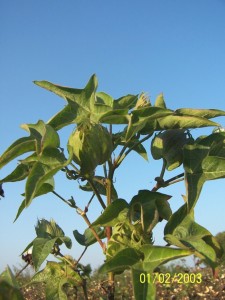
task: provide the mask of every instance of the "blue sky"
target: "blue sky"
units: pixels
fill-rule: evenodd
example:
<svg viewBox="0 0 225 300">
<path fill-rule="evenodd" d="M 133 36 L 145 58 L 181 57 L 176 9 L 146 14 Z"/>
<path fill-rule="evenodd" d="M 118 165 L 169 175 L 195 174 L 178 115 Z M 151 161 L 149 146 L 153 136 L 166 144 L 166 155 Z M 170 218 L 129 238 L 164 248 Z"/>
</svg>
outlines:
<svg viewBox="0 0 225 300">
<path fill-rule="evenodd" d="M 63 85 L 82 88 L 93 73 L 97 74 L 99 81 L 99 91 L 104 91 L 116 98 L 129 93 L 134 94 L 148 91 L 152 102 L 159 93 L 163 92 L 168 108 L 174 109 L 184 107 L 225 109 L 225 2 L 221 0 L 194 0 L 184 1 L 180 0 L 106 1 L 54 1 L 8 0 L 0 3 L 0 88 L 1 107 L 0 130 L 1 141 L 0 154 L 16 139 L 26 134 L 19 126 L 23 123 L 36 123 L 39 118 L 46 121 L 64 106 L 64 100 L 34 85 L 32 80 L 46 80 Z M 28 243 L 35 237 L 34 226 L 38 218 L 54 219 L 64 229 L 65 233 L 73 239 L 72 231 L 76 229 L 84 230 L 85 226 L 78 216 L 52 195 L 48 195 L 35 199 L 31 206 L 21 215 L 17 222 L 13 224 L 16 213 L 22 199 L 20 195 L 24 190 L 24 182 L 4 185 L 5 197 L 0 202 L 0 236 L 1 242 L 0 257 L 0 272 L 7 264 L 20 266 L 21 261 L 19 255 Z M 150 157 L 148 164 L 136 154 L 132 154 L 121 168 L 121 173 L 116 174 L 116 185 L 119 196 L 129 201 L 139 190 L 153 187 L 155 178 L 159 173 L 161 165 L 158 161 L 154 162 Z M 206 182 L 196 209 L 196 221 L 207 228 L 214 234 L 225 230 L 224 217 L 224 181 Z M 62 176 L 56 179 L 56 190 L 68 199 L 72 194 L 81 207 L 85 204 L 89 195 L 84 195 L 73 185 L 65 183 Z M 182 203 L 181 194 L 185 193 L 183 182 L 162 192 L 175 195 L 170 204 L 175 211 Z M 91 263 L 94 268 L 103 262 L 100 248 L 96 245 L 88 252 L 82 263 Z M 163 244 L 162 231 L 164 224 L 160 224 L 156 229 L 155 238 L 159 244 Z M 4 177 L 16 166 L 16 161 L 0 171 L 0 178 Z M 65 251 L 77 258 L 82 250 L 74 240 L 74 248 L 70 251 Z M 96 203 L 90 212 L 90 220 L 94 221 L 100 209 Z M 194 130 L 193 134 L 211 133 L 212 128 L 202 130 Z M 66 142 L 69 130 L 62 130 L 62 142 Z M 174 173 L 166 174 L 167 179 L 181 171 L 177 169 Z M 217 119 L 224 126 L 224 119 Z M 146 147 L 149 152 L 149 143 L 145 143 Z"/>
</svg>

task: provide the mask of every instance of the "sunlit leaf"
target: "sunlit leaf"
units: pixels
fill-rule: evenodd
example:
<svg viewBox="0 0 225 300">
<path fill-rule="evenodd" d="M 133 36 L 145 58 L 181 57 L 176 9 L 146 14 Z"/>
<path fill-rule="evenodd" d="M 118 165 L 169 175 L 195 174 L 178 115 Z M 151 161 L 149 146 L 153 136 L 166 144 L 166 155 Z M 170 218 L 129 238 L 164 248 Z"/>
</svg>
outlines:
<svg viewBox="0 0 225 300">
<path fill-rule="evenodd" d="M 21 138 L 16 141 L 4 152 L 0 158 L 0 168 L 1 168 L 15 158 L 27 152 L 34 151 L 35 149 L 35 145 L 34 138 L 32 137 L 23 137 L 25 138 Z"/>
<path fill-rule="evenodd" d="M 225 137 L 224 133 L 217 133 L 210 136 L 206 138 L 201 140 L 193 145 L 186 145 L 184 148 L 184 160 L 185 176 L 187 192 L 188 200 L 188 206 L 189 210 L 194 207 L 199 197 L 202 188 L 205 181 L 225 177 L 225 149 L 224 145 Z"/>
<path fill-rule="evenodd" d="M 1 183 L 8 182 L 12 182 L 24 180 L 28 175 L 29 173 L 29 167 L 26 165 L 21 163 L 21 164 L 18 165 L 13 172 L 1 180 L 0 181 Z"/>
<path fill-rule="evenodd" d="M 65 291 L 63 288 L 65 284 L 76 286 L 78 286 L 82 284 L 82 279 L 77 272 L 74 271 L 71 266 L 61 263 L 53 262 L 49 261 L 46 266 L 43 270 L 35 274 L 31 281 L 32 283 L 39 282 L 45 282 L 46 299 L 54 299 L 67 300 L 67 296 Z"/>
<path fill-rule="evenodd" d="M 105 195 L 105 197 L 107 192 L 106 190 L 106 186 L 104 182 L 105 178 L 101 176 L 96 176 L 92 178 L 94 179 L 93 180 L 96 188 L 101 195 Z M 88 182 L 84 185 L 79 185 L 79 188 L 84 191 L 91 192 L 93 192 L 93 190 L 90 184 Z M 112 185 L 112 194 L 111 196 L 112 200 L 116 200 L 118 197 L 117 193 L 113 184 Z"/>
<path fill-rule="evenodd" d="M 72 242 L 70 238 L 66 237 L 63 231 L 59 226 L 60 225 L 56 224 L 54 220 L 50 220 L 50 222 L 44 219 L 40 220 L 38 220 L 38 222 L 35 228 L 37 236 L 33 241 L 32 244 L 33 248 L 32 253 L 32 257 L 35 269 L 38 270 L 47 257 L 51 252 L 56 242 L 57 244 L 58 245 L 62 245 L 60 244 L 64 243 L 68 249 L 72 247 Z"/>
<path fill-rule="evenodd" d="M 142 227 L 143 231 L 147 233 L 150 233 L 159 220 L 159 217 L 164 217 L 168 218 L 171 214 L 171 211 L 168 203 L 163 205 L 163 209 L 162 207 L 158 208 L 159 207 L 161 202 L 167 202 L 171 197 L 171 196 L 163 194 L 156 192 L 152 192 L 148 190 L 140 190 L 137 195 L 133 197 L 130 203 L 130 206 L 129 213 L 131 220 L 135 221 L 140 220 Z"/>
<path fill-rule="evenodd" d="M 123 199 L 117 199 L 111 203 L 97 219 L 96 221 L 92 223 L 92 226 L 114 226 L 117 222 L 118 224 L 118 219 L 121 212 L 129 207 L 128 203 Z"/>
<path fill-rule="evenodd" d="M 100 273 L 113 272 L 119 272 L 129 268 L 140 260 L 142 256 L 142 254 L 138 251 L 132 248 L 127 248 L 120 251 L 112 258 L 102 265 L 99 270 Z"/>
<path fill-rule="evenodd" d="M 155 102 L 155 106 L 158 107 L 165 108 L 166 110 L 166 104 L 165 103 L 163 94 L 162 93 L 158 95 Z"/>
<path fill-rule="evenodd" d="M 213 109 L 196 109 L 186 108 L 183 108 L 175 110 L 175 113 L 178 114 L 183 115 L 187 115 L 201 117 L 208 119 L 221 116 L 225 116 L 225 111 Z"/>
<path fill-rule="evenodd" d="M 116 100 L 114 100 L 113 104 L 113 108 L 116 109 L 129 109 L 134 108 L 136 104 L 138 99 L 138 95 L 128 95 L 124 96 Z"/>
<path fill-rule="evenodd" d="M 87 228 L 84 233 L 85 234 L 81 234 L 76 230 L 73 231 L 73 234 L 77 242 L 83 246 L 85 246 L 87 247 L 93 244 L 97 241 L 90 228 Z M 105 230 L 100 228 L 100 227 L 95 226 L 93 228 L 99 237 L 101 239 L 105 238 Z"/>
</svg>

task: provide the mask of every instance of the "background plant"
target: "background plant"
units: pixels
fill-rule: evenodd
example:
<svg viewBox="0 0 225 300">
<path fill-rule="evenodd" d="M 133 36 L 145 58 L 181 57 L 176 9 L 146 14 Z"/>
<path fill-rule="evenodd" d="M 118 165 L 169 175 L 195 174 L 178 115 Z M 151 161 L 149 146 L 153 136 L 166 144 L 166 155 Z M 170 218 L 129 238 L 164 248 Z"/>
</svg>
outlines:
<svg viewBox="0 0 225 300">
<path fill-rule="evenodd" d="M 78 263 L 88 247 L 97 241 L 107 259 L 99 271 L 108 274 L 106 293 L 108 299 L 114 299 L 115 290 L 114 275 L 131 269 L 135 299 L 155 299 L 155 286 L 152 282 L 140 283 L 140 274 L 152 274 L 159 265 L 174 259 L 194 254 L 211 267 L 215 276 L 217 275 L 218 258 L 222 256 L 222 248 L 210 232 L 195 221 L 194 210 L 203 186 L 206 181 L 225 177 L 225 134 L 211 118 L 225 115 L 224 111 L 213 109 L 193 109 L 181 108 L 174 111 L 167 108 L 162 94 L 158 96 L 153 106 L 145 94 L 124 96 L 116 100 L 104 92 L 97 92 L 97 78 L 93 74 L 84 89 L 78 89 L 60 86 L 46 81 L 34 81 L 37 85 L 54 93 L 66 100 L 66 106 L 46 123 L 40 119 L 36 124 L 23 124 L 22 128 L 28 132 L 29 136 L 18 139 L 0 157 L 0 168 L 21 155 L 25 156 L 19 162 L 14 171 L 0 181 L 0 183 L 13 182 L 26 179 L 24 198 L 18 210 L 16 218 L 40 195 L 52 193 L 77 213 L 88 225 L 83 235 L 75 228 L 73 234 L 76 241 L 85 247 L 80 258 L 76 260 L 61 253 L 60 247 L 63 243 L 68 248 L 72 248 L 72 240 L 68 238 L 54 220 L 39 219 L 35 228 L 37 237 L 24 249 L 23 253 L 32 248 L 31 262 L 36 270 L 31 282 L 44 282 L 47 299 L 65 299 L 79 287 L 83 288 L 84 299 L 88 299 L 86 281 L 91 269 Z M 147 152 L 143 143 L 151 138 L 151 153 L 154 159 L 162 161 L 161 173 L 156 178 L 156 185 L 150 190 L 141 190 L 131 199 L 120 199 L 114 185 L 114 174 L 130 152 L 134 151 L 147 160 Z M 54 177 L 59 172 L 64 172 L 66 180 L 77 180 L 83 191 L 93 193 L 84 208 L 78 207 L 73 197 L 66 199 L 55 190 Z M 185 182 L 186 192 L 183 205 L 173 214 L 169 204 L 171 196 L 157 191 L 181 180 Z M 162 219 L 167 221 L 164 231 L 165 246 L 154 245 L 154 228 Z M 74 123 L 74 129 L 68 139 L 67 150 L 61 148 L 58 130 Z M 212 125 L 217 128 L 212 134 L 194 139 L 191 135 L 189 128 L 198 128 Z M 88 212 L 95 197 L 102 207 L 103 213 L 94 220 L 89 220 Z M 185 172 L 173 175 L 170 179 L 164 180 L 165 171 L 172 171 L 182 165 Z M 38 271 L 50 253 L 59 259 L 58 263 L 49 261 L 43 270 Z M 15 281 L 8 279 L 13 277 L 9 270 L 2 275 L 4 284 L 10 284 Z"/>
</svg>

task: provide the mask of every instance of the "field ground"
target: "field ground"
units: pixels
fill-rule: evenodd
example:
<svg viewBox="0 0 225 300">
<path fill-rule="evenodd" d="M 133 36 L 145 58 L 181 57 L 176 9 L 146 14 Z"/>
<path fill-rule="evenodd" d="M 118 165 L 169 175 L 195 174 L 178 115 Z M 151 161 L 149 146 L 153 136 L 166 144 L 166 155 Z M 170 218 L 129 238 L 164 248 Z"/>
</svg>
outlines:
<svg viewBox="0 0 225 300">
<path fill-rule="evenodd" d="M 225 268 L 221 267 L 219 271 L 218 278 L 213 278 L 211 269 L 207 268 L 200 268 L 181 270 L 174 268 L 170 274 L 170 275 L 174 280 L 170 283 L 167 282 L 161 283 L 157 282 L 157 300 L 221 300 L 225 299 Z M 93 300 L 106 300 L 107 298 L 106 294 L 107 290 L 107 282 L 106 277 L 99 277 L 96 271 L 87 283 L 88 291 L 88 299 Z M 130 274 L 131 273 L 127 272 L 116 277 L 115 283 L 116 287 L 116 295 L 115 300 L 130 299 L 134 299 L 132 289 Z M 44 291 L 44 286 L 40 284 L 32 285 L 22 289 L 25 300 L 45 300 Z M 70 300 L 75 299 L 80 300 L 84 300 L 82 289 L 79 289 L 71 294 L 68 299 Z M 182 280 L 187 282 L 185 283 L 179 283 L 179 278 L 174 277 L 174 274 L 186 274 Z M 196 277 L 201 273 L 201 283 L 197 283 Z M 167 274 L 169 274 L 161 271 L 161 274 Z M 165 282 L 165 277 L 161 276 Z"/>
</svg>

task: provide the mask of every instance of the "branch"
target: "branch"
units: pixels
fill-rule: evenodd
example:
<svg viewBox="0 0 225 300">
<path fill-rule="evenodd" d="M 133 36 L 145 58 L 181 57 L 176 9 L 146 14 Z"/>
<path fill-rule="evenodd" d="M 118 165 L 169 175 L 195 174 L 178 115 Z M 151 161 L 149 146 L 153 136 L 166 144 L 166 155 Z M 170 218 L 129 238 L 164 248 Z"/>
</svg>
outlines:
<svg viewBox="0 0 225 300">
<path fill-rule="evenodd" d="M 106 207 L 106 206 L 97 189 L 95 185 L 92 180 L 93 179 L 87 179 L 87 180 L 96 196 L 98 199 L 98 200 L 103 208 L 104 210 Z"/>
<path fill-rule="evenodd" d="M 103 250 L 105 251 L 105 245 L 99 237 L 94 228 L 92 227 L 90 222 L 87 216 L 85 211 L 83 211 L 79 208 L 77 206 L 77 213 L 82 216 L 82 217 L 92 232 L 98 242 Z"/>
<path fill-rule="evenodd" d="M 64 198 L 54 191 L 51 192 L 55 195 L 65 203 L 71 207 L 72 207 L 70 202 L 64 199 Z"/>
<path fill-rule="evenodd" d="M 77 266 L 78 264 L 85 253 L 88 247 L 86 246 L 85 248 L 78 259 L 76 263 Z"/>
<path fill-rule="evenodd" d="M 125 158 L 134 148 L 148 139 L 153 135 L 151 134 L 153 133 L 149 134 L 145 137 L 140 140 L 136 143 L 125 152 L 125 149 L 126 151 L 128 142 L 125 144 L 116 160 L 114 163 L 114 167 L 115 169 L 119 167 L 119 166 Z M 124 156 L 122 155 L 124 154 Z M 123 153 L 126 152 L 124 153 L 126 154 Z"/>
<path fill-rule="evenodd" d="M 15 275 L 15 279 L 16 278 L 27 268 L 30 263 L 31 262 L 27 262 L 27 264 Z"/>
<path fill-rule="evenodd" d="M 155 179 L 157 183 L 156 183 L 155 187 L 153 187 L 151 191 L 153 191 L 153 192 L 158 190 L 159 189 L 163 187 L 163 188 L 168 186 L 169 185 L 179 182 L 184 180 L 184 173 L 182 173 L 169 179 L 165 181 L 160 177 L 156 177 Z"/>
</svg>

